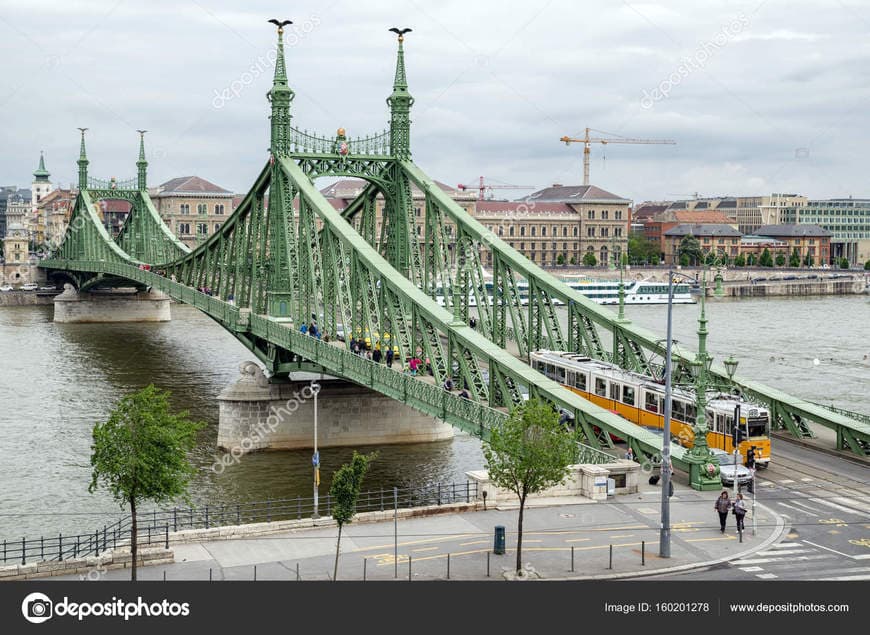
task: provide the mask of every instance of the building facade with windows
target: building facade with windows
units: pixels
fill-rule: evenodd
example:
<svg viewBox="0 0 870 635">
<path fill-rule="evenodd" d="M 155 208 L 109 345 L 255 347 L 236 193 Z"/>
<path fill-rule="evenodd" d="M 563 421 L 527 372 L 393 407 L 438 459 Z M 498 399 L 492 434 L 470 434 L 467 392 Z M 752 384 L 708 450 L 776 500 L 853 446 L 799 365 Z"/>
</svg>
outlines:
<svg viewBox="0 0 870 635">
<path fill-rule="evenodd" d="M 801 263 L 812 265 L 826 264 L 830 262 L 830 250 L 831 232 L 813 224 L 778 224 L 761 226 L 754 232 L 757 236 L 775 239 L 785 244 L 787 258 L 797 250 Z"/>
<path fill-rule="evenodd" d="M 782 222 L 792 224 L 808 224 L 815 225 L 831 233 L 829 259 L 822 264 L 829 264 L 843 258 L 847 259 L 852 266 L 862 265 L 870 259 L 870 199 L 839 198 L 823 200 L 807 200 L 805 204 L 787 206 L 782 209 Z"/>
<path fill-rule="evenodd" d="M 698 239 L 701 250 L 704 254 L 713 253 L 726 255 L 730 261 L 741 253 L 741 242 L 742 234 L 730 224 L 720 224 L 707 223 L 703 224 L 681 224 L 671 228 L 663 233 L 663 246 L 664 259 L 667 264 L 680 264 L 680 244 L 686 236 L 691 235 Z"/>
<path fill-rule="evenodd" d="M 187 176 L 170 180 L 151 191 L 150 195 L 161 217 L 173 233 L 188 246 L 194 248 L 218 231 L 234 209 L 234 193 L 197 176 Z"/>
</svg>

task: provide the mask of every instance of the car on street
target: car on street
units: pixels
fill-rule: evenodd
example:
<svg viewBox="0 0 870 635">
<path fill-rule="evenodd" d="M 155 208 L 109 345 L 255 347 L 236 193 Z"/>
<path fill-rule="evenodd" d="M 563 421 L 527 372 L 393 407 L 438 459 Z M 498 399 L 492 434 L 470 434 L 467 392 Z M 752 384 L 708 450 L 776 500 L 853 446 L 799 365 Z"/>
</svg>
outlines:
<svg viewBox="0 0 870 635">
<path fill-rule="evenodd" d="M 11 285 L 7 284 L 2 284 L 4 285 L 0 285 L 0 292 L 6 292 L 13 291 L 14 289 Z"/>
<path fill-rule="evenodd" d="M 34 291 L 38 289 L 38 283 L 34 283 L 30 282 L 32 283 L 26 283 L 20 288 L 24 291 Z"/>
<path fill-rule="evenodd" d="M 720 480 L 724 486 L 733 486 L 736 477 L 739 486 L 751 484 L 753 478 L 752 471 L 743 464 L 743 457 L 739 453 L 735 455 L 716 448 L 711 448 L 710 451 L 718 460 L 720 467 Z"/>
</svg>

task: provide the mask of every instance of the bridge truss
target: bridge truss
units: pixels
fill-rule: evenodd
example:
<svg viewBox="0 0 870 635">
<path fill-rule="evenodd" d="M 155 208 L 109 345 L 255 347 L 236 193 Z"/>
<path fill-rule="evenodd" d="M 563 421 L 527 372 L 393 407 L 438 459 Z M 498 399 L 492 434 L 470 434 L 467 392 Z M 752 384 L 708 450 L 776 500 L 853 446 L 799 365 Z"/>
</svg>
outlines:
<svg viewBox="0 0 870 635">
<path fill-rule="evenodd" d="M 290 108 L 294 95 L 287 80 L 281 29 L 271 92 L 271 144 L 269 160 L 236 210 L 208 240 L 191 251 L 174 236 L 158 216 L 145 187 L 144 143 L 141 139 L 136 187 L 90 181 L 83 134 L 79 163 L 79 194 L 64 241 L 44 266 L 53 275 L 69 275 L 80 288 L 119 278 L 158 289 L 207 313 L 248 347 L 276 375 L 313 368 L 354 381 L 482 436 L 526 395 L 542 397 L 573 415 L 578 439 L 596 448 L 612 447 L 611 434 L 627 440 L 637 456 L 658 457 L 660 438 L 585 400 L 529 367 L 528 353 L 541 349 L 575 351 L 662 379 L 663 339 L 613 315 L 526 259 L 459 206 L 411 160 L 410 112 L 413 102 L 407 86 L 402 36 L 399 40 L 388 131 L 353 139 L 340 127 L 334 137 L 313 135 L 290 126 Z M 870 449 L 870 425 L 741 377 L 729 380 L 723 366 L 711 368 L 718 382 L 733 384 L 772 410 L 775 425 L 797 436 L 810 436 L 809 420 L 837 429 L 841 446 L 863 455 Z M 395 347 L 403 364 L 414 355 L 430 360 L 431 376 L 412 377 L 352 354 L 347 347 L 352 334 Z M 314 186 L 315 178 L 343 176 L 365 179 L 368 187 L 340 212 Z M 93 203 L 106 197 L 130 200 L 133 207 L 118 237 L 113 240 L 101 223 Z M 673 444 L 673 463 L 693 474 L 693 482 L 703 478 L 707 459 Z M 693 353 L 677 346 L 673 352 L 675 378 L 688 376 Z M 301 334 L 299 326 L 314 318 L 330 343 Z M 439 388 L 448 377 L 468 388 L 470 400 Z M 485 277 L 480 255 L 485 247 L 493 255 L 491 279 Z M 425 195 L 421 209 L 415 209 L 413 187 Z M 477 312 L 477 328 L 468 326 L 471 309 Z M 335 341 L 341 331 L 347 342 Z"/>
</svg>

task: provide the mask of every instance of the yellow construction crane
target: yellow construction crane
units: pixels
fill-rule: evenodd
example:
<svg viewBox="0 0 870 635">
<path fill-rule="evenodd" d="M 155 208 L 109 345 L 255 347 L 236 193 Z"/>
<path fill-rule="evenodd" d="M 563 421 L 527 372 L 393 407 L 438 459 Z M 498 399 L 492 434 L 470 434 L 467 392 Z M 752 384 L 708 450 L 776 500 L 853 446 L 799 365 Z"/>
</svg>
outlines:
<svg viewBox="0 0 870 635">
<path fill-rule="evenodd" d="M 675 145 L 676 141 L 670 140 L 629 138 L 598 130 L 592 129 L 587 127 L 583 138 L 573 138 L 566 136 L 561 137 L 560 141 L 564 142 L 567 146 L 571 143 L 584 143 L 583 158 L 583 185 L 589 185 L 590 165 L 590 151 L 592 143 L 611 144 L 615 143 L 624 144 L 664 144 Z M 590 137 L 590 132 L 594 132 L 612 136 L 606 137 Z"/>
</svg>

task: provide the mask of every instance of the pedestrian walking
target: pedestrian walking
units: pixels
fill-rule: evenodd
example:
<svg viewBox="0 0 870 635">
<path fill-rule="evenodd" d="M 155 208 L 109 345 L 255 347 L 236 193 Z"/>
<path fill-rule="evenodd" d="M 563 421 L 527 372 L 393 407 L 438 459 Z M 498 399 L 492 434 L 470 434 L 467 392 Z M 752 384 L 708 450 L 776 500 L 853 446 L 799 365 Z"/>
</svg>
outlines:
<svg viewBox="0 0 870 635">
<path fill-rule="evenodd" d="M 449 392 L 453 390 L 453 383 L 451 379 L 447 378 L 444 383 L 443 386 L 444 390 L 445 390 Z"/>
<path fill-rule="evenodd" d="M 743 495 L 744 494 L 738 493 L 736 499 L 733 504 L 733 512 L 736 518 L 737 529 L 739 533 L 744 531 L 744 519 L 747 512 Z"/>
<path fill-rule="evenodd" d="M 376 363 L 380 364 L 382 357 L 382 353 L 379 345 L 377 345 L 372 353 L 372 360 Z"/>
<path fill-rule="evenodd" d="M 472 329 L 476 329 L 476 325 L 477 323 L 476 319 L 473 317 L 471 317 L 469 321 L 469 325 Z"/>
<path fill-rule="evenodd" d="M 634 460 L 634 456 L 632 448 L 630 446 L 625 454 L 624 458 L 628 460 L 633 461 Z"/>
<path fill-rule="evenodd" d="M 728 513 L 732 506 L 727 490 L 723 490 L 719 497 L 714 504 L 714 510 L 718 512 L 720 523 L 720 529 L 721 533 L 725 533 L 726 524 Z"/>
<path fill-rule="evenodd" d="M 385 361 L 386 365 L 392 368 L 394 359 L 394 352 L 392 348 L 388 348 L 385 355 Z"/>
</svg>

